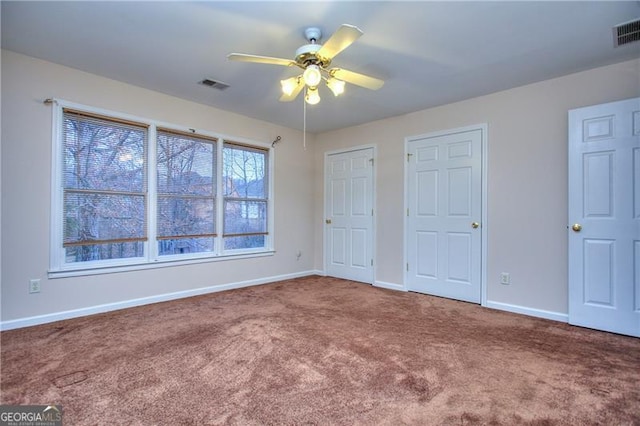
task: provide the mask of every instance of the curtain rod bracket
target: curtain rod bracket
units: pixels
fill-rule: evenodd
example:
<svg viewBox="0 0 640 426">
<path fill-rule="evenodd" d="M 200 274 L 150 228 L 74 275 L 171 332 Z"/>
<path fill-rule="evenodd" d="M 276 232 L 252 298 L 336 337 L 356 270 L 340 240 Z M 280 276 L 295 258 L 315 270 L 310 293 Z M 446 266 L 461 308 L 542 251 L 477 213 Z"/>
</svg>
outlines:
<svg viewBox="0 0 640 426">
<path fill-rule="evenodd" d="M 282 137 L 278 135 L 272 143 L 271 146 L 274 147 L 275 147 L 276 144 L 281 141 Z"/>
<path fill-rule="evenodd" d="M 55 99 L 51 98 L 48 98 L 43 101 L 43 102 L 45 105 L 49 105 L 56 104 L 57 106 L 57 101 Z"/>
</svg>

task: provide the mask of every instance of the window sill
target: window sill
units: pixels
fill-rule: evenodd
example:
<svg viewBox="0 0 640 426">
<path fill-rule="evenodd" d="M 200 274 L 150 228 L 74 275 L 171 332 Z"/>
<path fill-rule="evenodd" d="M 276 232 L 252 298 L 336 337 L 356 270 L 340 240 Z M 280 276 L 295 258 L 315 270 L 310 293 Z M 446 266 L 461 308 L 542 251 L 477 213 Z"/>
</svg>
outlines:
<svg viewBox="0 0 640 426">
<path fill-rule="evenodd" d="M 160 259 L 153 262 L 135 264 L 111 266 L 71 269 L 56 271 L 48 271 L 48 279 L 84 276 L 126 272 L 162 268 L 214 262 L 271 256 L 275 254 L 274 250 L 256 252 L 242 253 L 184 260 L 168 259 Z"/>
</svg>

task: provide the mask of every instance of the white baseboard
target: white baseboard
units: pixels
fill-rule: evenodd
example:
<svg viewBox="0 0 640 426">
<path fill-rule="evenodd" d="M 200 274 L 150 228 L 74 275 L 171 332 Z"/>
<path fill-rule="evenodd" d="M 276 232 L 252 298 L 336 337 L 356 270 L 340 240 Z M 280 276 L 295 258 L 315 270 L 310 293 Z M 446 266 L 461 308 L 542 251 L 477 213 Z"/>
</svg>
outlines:
<svg viewBox="0 0 640 426">
<path fill-rule="evenodd" d="M 172 300 L 229 290 L 252 286 L 312 275 L 320 275 L 319 271 L 313 270 L 301 272 L 281 275 L 213 286 L 158 295 L 112 303 L 71 310 L 42 315 L 23 318 L 0 322 L 0 331 L 9 330 L 43 324 L 101 313 Z"/>
<path fill-rule="evenodd" d="M 101 313 L 172 300 L 229 290 L 258 285 L 306 276 L 315 275 L 326 276 L 325 272 L 321 270 L 311 270 L 301 272 L 219 285 L 158 295 L 118 302 L 30 317 L 0 322 L 0 331 L 9 330 L 43 324 Z M 494 301 L 487 301 L 484 307 L 562 322 L 568 322 L 568 314 L 531 308 Z M 373 286 L 398 291 L 407 291 L 402 284 L 379 281 L 375 281 Z"/>
<path fill-rule="evenodd" d="M 373 285 L 376 287 L 378 287 L 393 290 L 406 292 L 407 291 L 404 287 L 404 286 L 400 284 L 381 281 L 375 281 Z"/>
<path fill-rule="evenodd" d="M 568 314 L 531 308 L 499 302 L 487 301 L 484 307 L 520 314 L 567 323 L 568 321 Z"/>
<path fill-rule="evenodd" d="M 399 291 L 407 291 L 402 284 L 393 283 L 381 281 L 375 281 L 372 285 L 375 287 L 377 287 L 394 290 Z M 325 271 L 321 270 L 316 270 L 312 272 L 316 275 L 325 276 L 327 276 Z"/>
</svg>

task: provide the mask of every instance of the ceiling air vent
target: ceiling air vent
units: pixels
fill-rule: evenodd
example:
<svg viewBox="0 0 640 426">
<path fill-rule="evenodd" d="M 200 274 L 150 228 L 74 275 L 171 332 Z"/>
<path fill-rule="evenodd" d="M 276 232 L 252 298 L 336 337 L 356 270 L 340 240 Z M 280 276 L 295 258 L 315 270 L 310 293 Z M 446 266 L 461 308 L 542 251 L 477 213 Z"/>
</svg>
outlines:
<svg viewBox="0 0 640 426">
<path fill-rule="evenodd" d="M 204 78 L 206 79 L 204 79 L 198 83 L 208 87 L 213 88 L 220 90 L 224 90 L 230 87 L 228 84 L 213 80 Z"/>
<path fill-rule="evenodd" d="M 614 26 L 613 29 L 614 43 L 614 47 L 616 47 L 633 42 L 640 40 L 640 19 L 636 19 L 636 20 Z"/>
</svg>

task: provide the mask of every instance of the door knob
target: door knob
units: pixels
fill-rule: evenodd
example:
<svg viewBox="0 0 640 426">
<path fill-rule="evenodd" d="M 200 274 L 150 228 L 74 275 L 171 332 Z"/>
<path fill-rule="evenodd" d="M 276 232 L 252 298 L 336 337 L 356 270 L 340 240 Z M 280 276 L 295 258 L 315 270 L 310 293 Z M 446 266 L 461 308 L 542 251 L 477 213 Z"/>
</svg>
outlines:
<svg viewBox="0 0 640 426">
<path fill-rule="evenodd" d="M 331 219 L 326 219 L 325 222 L 327 224 L 331 224 L 332 223 Z"/>
<path fill-rule="evenodd" d="M 471 226 L 473 227 L 471 228 L 477 229 L 480 225 L 480 223 L 478 222 L 472 222 Z"/>
<path fill-rule="evenodd" d="M 578 223 L 575 223 L 574 225 L 573 223 L 572 230 L 576 232 L 580 232 L 582 230 L 582 226 Z"/>
</svg>

